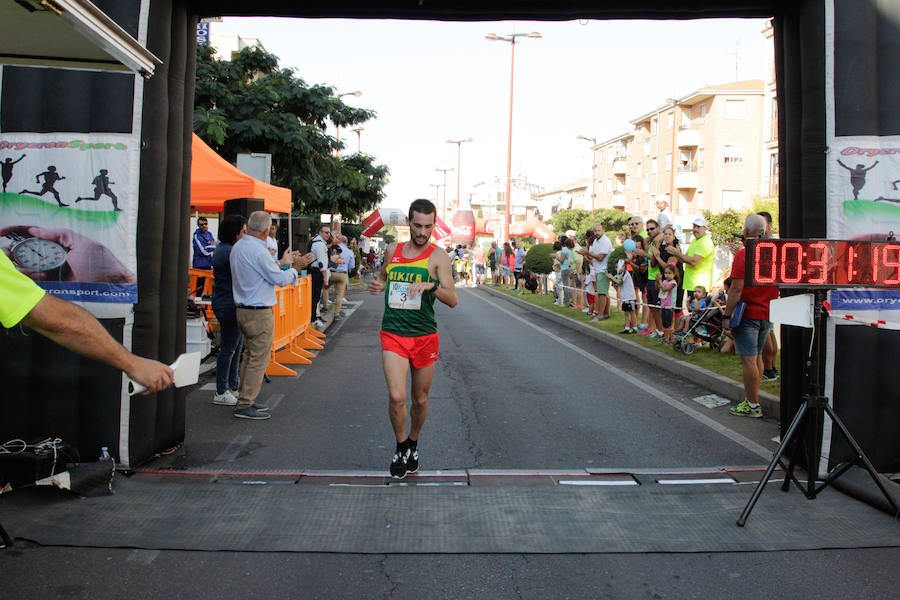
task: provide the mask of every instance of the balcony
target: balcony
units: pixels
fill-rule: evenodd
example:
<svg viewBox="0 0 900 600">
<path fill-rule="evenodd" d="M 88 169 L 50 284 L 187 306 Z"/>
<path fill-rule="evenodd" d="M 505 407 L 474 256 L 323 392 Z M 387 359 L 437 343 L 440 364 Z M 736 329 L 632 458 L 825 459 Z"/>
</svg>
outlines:
<svg viewBox="0 0 900 600">
<path fill-rule="evenodd" d="M 698 173 L 695 169 L 689 167 L 679 168 L 675 178 L 675 187 L 678 189 L 698 189 L 699 178 Z"/>
<path fill-rule="evenodd" d="M 700 145 L 700 133 L 698 129 L 693 129 L 689 127 L 683 127 L 678 130 L 676 139 L 678 147 L 696 147 Z"/>
<path fill-rule="evenodd" d="M 622 207 L 624 208 L 626 200 L 625 193 L 623 192 L 613 192 L 611 200 L 613 207 Z"/>
<path fill-rule="evenodd" d="M 623 157 L 617 157 L 614 161 L 612 165 L 612 173 L 615 175 L 625 175 L 627 172 L 627 160 Z"/>
</svg>

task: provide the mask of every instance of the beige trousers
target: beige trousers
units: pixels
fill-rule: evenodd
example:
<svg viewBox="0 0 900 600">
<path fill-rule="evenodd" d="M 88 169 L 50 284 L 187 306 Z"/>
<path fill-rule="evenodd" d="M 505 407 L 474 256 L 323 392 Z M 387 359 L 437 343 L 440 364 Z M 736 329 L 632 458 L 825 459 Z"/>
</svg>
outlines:
<svg viewBox="0 0 900 600">
<path fill-rule="evenodd" d="M 236 408 L 241 409 L 253 405 L 260 391 L 266 369 L 269 363 L 274 335 L 274 314 L 272 310 L 257 310 L 247 309 L 236 307 L 238 325 L 244 337 L 244 345 L 241 359 L 240 372 L 240 385 L 238 402 Z"/>
<path fill-rule="evenodd" d="M 348 282 L 348 274 L 344 272 L 332 272 L 330 275 L 330 288 L 335 290 L 335 304 L 334 315 L 336 316 L 340 313 Z"/>
</svg>

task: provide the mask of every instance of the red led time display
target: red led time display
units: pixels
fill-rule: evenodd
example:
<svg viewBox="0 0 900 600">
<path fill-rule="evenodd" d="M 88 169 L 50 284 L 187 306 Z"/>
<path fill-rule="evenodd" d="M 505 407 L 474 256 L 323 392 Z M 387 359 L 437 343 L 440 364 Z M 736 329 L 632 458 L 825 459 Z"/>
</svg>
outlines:
<svg viewBox="0 0 900 600">
<path fill-rule="evenodd" d="M 853 287 L 884 288 L 900 288 L 900 242 L 890 242 L 787 239 L 753 239 L 746 241 L 745 284 L 752 286 L 773 286 L 806 288 L 825 287 L 830 288 Z"/>
</svg>

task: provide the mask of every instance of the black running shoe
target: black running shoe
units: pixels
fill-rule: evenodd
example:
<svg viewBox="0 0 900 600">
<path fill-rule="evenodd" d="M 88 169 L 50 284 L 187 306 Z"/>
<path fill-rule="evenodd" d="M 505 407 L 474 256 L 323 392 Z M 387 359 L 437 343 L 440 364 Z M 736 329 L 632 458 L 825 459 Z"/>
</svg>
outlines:
<svg viewBox="0 0 900 600">
<path fill-rule="evenodd" d="M 407 460 L 409 456 L 409 450 L 405 449 L 394 453 L 390 467 L 390 473 L 392 478 L 398 479 L 402 479 L 406 476 L 408 471 L 407 464 Z"/>
<path fill-rule="evenodd" d="M 419 454 L 417 449 L 408 452 L 406 463 L 407 463 L 407 473 L 417 473 L 419 466 Z"/>
</svg>

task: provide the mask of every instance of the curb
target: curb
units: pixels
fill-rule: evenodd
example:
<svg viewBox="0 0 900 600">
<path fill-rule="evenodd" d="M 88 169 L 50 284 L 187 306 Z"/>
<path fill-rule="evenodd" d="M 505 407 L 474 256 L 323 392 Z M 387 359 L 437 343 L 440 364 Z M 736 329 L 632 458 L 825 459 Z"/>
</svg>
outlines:
<svg viewBox="0 0 900 600">
<path fill-rule="evenodd" d="M 664 354 L 636 343 L 547 309 L 535 305 L 480 284 L 477 289 L 483 290 L 495 296 L 503 298 L 559 324 L 568 326 L 632 356 L 666 371 L 708 388 L 717 394 L 736 403 L 742 401 L 744 397 L 743 384 L 685 361 L 675 360 Z M 759 399 L 765 416 L 771 418 L 780 418 L 780 397 L 760 390 Z"/>
</svg>

